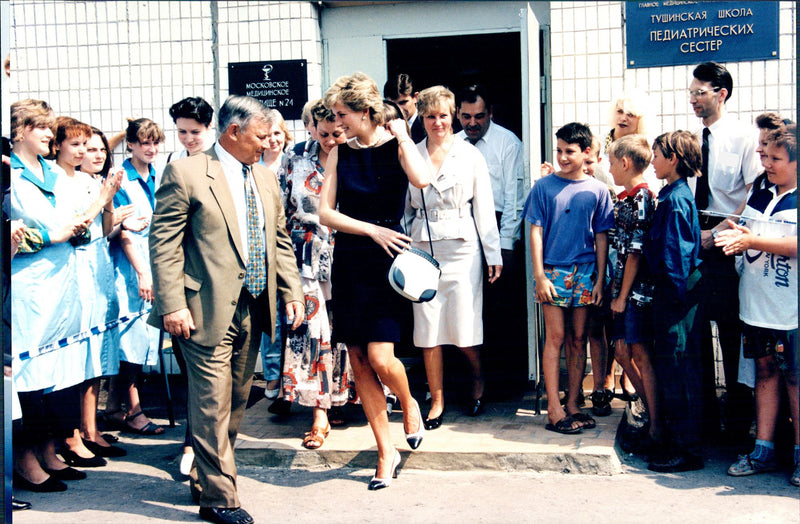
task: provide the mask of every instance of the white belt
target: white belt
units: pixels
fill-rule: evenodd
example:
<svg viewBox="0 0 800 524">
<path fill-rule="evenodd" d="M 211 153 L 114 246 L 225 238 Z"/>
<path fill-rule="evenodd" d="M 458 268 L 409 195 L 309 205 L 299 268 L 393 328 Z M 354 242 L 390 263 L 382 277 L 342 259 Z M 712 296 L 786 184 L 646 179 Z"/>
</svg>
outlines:
<svg viewBox="0 0 800 524">
<path fill-rule="evenodd" d="M 432 222 L 456 219 L 471 216 L 471 205 L 466 205 L 459 208 L 441 209 L 428 209 L 428 220 Z M 416 216 L 420 218 L 424 218 L 426 213 L 421 209 L 416 209 Z"/>
</svg>

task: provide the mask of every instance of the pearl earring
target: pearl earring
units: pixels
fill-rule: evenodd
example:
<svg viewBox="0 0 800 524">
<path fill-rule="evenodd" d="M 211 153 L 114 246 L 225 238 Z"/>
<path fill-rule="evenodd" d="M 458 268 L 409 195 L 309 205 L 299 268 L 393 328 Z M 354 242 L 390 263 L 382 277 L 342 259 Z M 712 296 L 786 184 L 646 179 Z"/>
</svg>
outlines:
<svg viewBox="0 0 800 524">
<path fill-rule="evenodd" d="M 363 114 L 362 117 L 362 121 L 365 120 L 365 116 Z"/>
</svg>

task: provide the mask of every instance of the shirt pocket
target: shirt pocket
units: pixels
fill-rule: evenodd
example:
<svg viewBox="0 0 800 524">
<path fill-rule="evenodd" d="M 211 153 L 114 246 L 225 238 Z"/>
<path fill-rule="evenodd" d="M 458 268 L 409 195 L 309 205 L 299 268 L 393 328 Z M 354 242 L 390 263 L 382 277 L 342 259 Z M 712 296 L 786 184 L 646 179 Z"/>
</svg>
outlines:
<svg viewBox="0 0 800 524">
<path fill-rule="evenodd" d="M 717 170 L 722 176 L 721 180 L 716 181 L 715 186 L 724 191 L 733 191 L 739 187 L 742 183 L 740 174 L 741 170 L 740 156 L 736 154 L 728 152 L 721 152 L 717 161 Z"/>
</svg>

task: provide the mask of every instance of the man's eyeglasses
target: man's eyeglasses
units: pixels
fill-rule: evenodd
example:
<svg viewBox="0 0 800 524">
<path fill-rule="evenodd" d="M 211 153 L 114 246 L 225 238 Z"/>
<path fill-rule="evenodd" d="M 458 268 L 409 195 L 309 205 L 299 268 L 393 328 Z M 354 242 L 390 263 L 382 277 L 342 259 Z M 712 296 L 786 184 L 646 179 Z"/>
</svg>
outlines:
<svg viewBox="0 0 800 524">
<path fill-rule="evenodd" d="M 715 87 L 709 90 L 707 89 L 687 90 L 690 97 L 699 98 L 710 92 L 716 92 L 720 91 L 721 87 Z"/>
</svg>

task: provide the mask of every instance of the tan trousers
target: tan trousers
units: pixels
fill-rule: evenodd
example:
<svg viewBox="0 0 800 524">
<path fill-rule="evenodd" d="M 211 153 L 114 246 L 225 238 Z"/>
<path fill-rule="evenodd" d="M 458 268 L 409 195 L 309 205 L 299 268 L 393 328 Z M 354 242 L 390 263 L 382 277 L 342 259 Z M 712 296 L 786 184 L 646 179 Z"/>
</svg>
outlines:
<svg viewBox="0 0 800 524">
<path fill-rule="evenodd" d="M 238 431 L 247 403 L 259 347 L 267 309 L 266 301 L 253 299 L 244 288 L 239 298 L 235 315 L 223 340 L 215 347 L 197 345 L 190 340 L 181 339 L 180 344 L 186 363 L 188 382 L 188 414 L 195 457 L 195 462 L 190 475 L 192 495 L 201 507 L 218 507 L 233 508 L 240 507 L 236 486 L 236 467 L 234 457 L 234 446 Z"/>
</svg>

